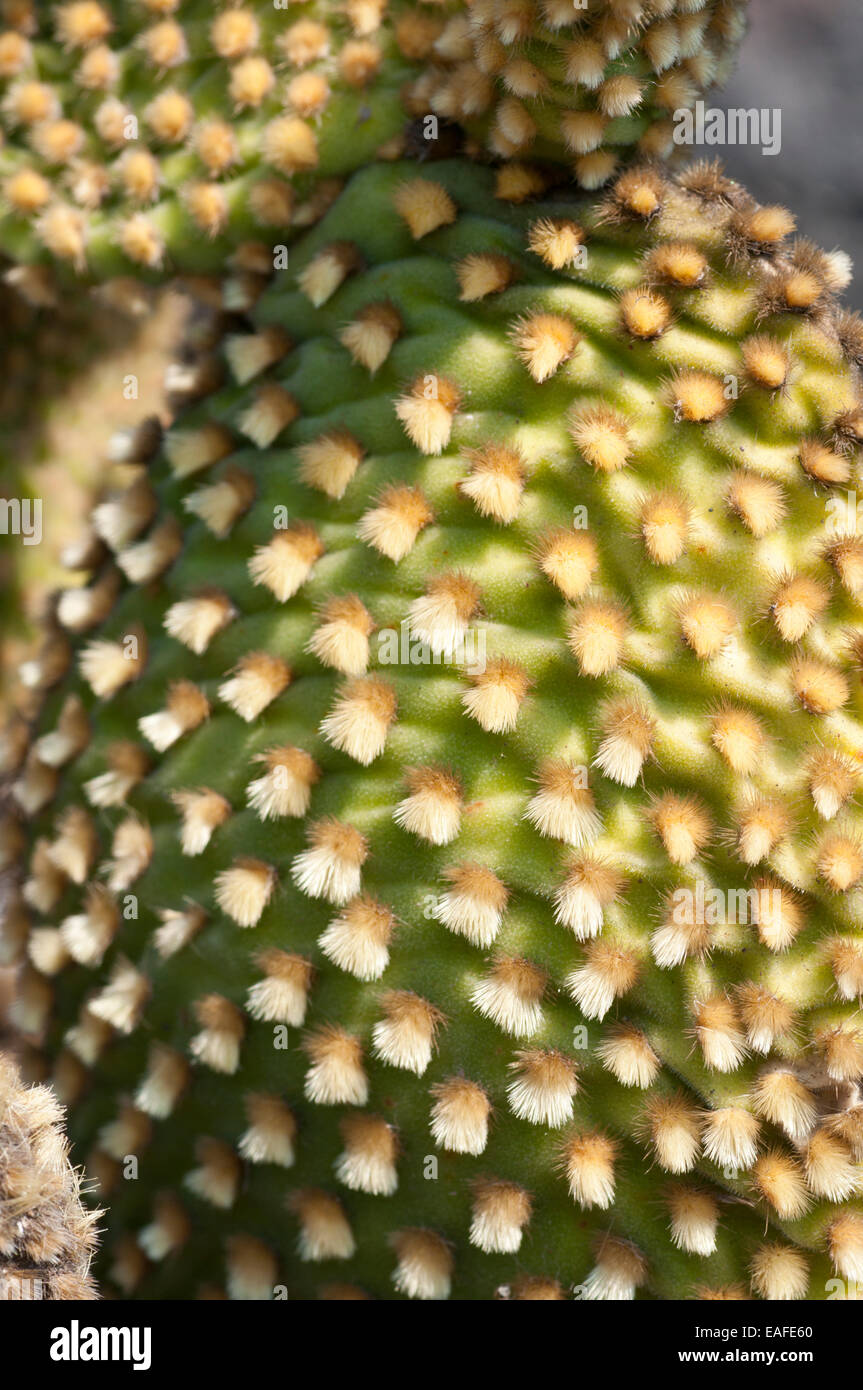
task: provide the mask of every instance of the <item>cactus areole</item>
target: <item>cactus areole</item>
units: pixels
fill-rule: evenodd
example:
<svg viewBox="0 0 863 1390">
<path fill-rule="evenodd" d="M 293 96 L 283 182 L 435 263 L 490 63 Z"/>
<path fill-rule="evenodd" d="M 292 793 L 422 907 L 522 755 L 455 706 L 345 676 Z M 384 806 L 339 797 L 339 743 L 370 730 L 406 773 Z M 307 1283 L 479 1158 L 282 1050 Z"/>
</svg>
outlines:
<svg viewBox="0 0 863 1390">
<path fill-rule="evenodd" d="M 11 801 L 3 832 L 15 888 L 2 939 L 22 968 L 15 1020 L 66 1105 L 74 1151 L 106 1213 L 98 1277 L 117 1298 L 551 1299 L 818 1299 L 863 1277 L 863 1037 L 861 628 L 863 543 L 844 510 L 863 438 L 863 326 L 840 305 L 849 262 L 797 236 L 791 212 L 761 204 L 714 163 L 668 164 L 671 117 L 721 72 L 741 35 L 741 7 L 726 0 L 609 0 L 584 12 L 562 3 L 255 5 L 221 11 L 148 2 L 128 14 L 93 2 L 60 4 L 45 35 L 25 24 L 4 36 L 6 202 L 0 240 L 41 274 L 53 263 L 92 279 L 144 270 L 220 271 L 229 327 L 186 374 L 167 429 L 148 422 L 116 444 L 133 481 L 100 501 L 26 682 L 43 695 L 37 719 L 5 737 Z M 138 145 L 111 147 L 120 105 L 140 112 Z M 75 202 L 79 168 L 105 195 Z M 440 119 L 432 151 L 422 149 L 425 117 Z M 262 278 L 283 242 L 288 266 Z"/>
</svg>

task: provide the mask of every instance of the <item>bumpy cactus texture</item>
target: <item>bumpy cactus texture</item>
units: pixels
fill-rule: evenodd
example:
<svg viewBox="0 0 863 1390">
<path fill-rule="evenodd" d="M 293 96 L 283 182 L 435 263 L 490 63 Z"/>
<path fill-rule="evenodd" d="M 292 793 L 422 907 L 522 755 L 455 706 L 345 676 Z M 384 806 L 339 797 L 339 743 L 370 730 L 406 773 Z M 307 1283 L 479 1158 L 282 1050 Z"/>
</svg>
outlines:
<svg viewBox="0 0 863 1390">
<path fill-rule="evenodd" d="M 57 624 L 35 664 L 46 698 L 30 744 L 9 734 L 15 803 L 5 840 L 29 848 L 5 942 L 26 961 L 16 1009 L 71 1109 L 70 1134 L 108 1208 L 103 1278 L 124 1297 L 297 1298 L 824 1298 L 827 1279 L 863 1277 L 861 945 L 861 540 L 835 521 L 863 439 L 860 321 L 836 306 L 848 265 L 795 237 L 789 213 L 759 205 L 715 166 L 632 168 L 590 199 L 522 167 L 493 170 L 460 160 L 380 164 L 356 174 L 222 349 L 232 380 L 182 411 L 162 442 L 148 426 L 126 445 L 141 478 L 94 512 L 94 531 L 112 553 L 57 609 Z"/>
<path fill-rule="evenodd" d="M 98 1212 L 86 1211 L 81 1204 L 78 1174 L 70 1167 L 62 1124 L 62 1111 L 49 1087 L 25 1087 L 11 1059 L 0 1053 L 0 1300 L 40 1299 L 83 1300 L 96 1297 L 88 1269 L 95 1242 Z"/>
<path fill-rule="evenodd" d="M 397 158 L 414 139 L 427 151 L 435 144 L 422 124 L 431 115 L 453 124 L 440 138 L 468 141 L 474 153 L 553 155 L 564 150 L 582 186 L 596 188 L 611 176 L 621 156 L 636 146 L 645 155 L 665 157 L 672 150 L 672 112 L 691 105 L 723 72 L 743 33 L 742 0 L 617 0 L 581 7 L 568 0 L 476 0 L 471 4 L 434 0 L 350 0 L 341 8 L 320 0 L 280 6 L 264 0 L 218 9 L 189 0 L 144 0 L 137 4 L 74 0 L 50 8 L 9 0 L 0 39 L 0 115 L 6 138 L 0 153 L 0 246 L 18 260 L 44 259 L 98 279 L 123 273 L 219 272 L 250 238 L 304 227 L 334 195 L 340 178 L 377 157 Z M 416 117 L 419 130 L 405 134 L 405 105 Z"/>
</svg>

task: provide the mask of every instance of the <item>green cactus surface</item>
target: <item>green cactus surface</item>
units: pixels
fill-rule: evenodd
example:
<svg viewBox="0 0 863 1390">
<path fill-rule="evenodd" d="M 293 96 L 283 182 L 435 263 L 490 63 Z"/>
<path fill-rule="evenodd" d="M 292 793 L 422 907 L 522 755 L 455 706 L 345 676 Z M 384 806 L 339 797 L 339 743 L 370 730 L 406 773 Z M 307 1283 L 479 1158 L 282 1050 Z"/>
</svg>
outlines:
<svg viewBox="0 0 863 1390">
<path fill-rule="evenodd" d="M 456 160 L 382 163 L 356 173 L 221 347 L 230 381 L 185 407 L 162 438 L 146 427 L 126 447 L 141 477 L 94 510 L 93 531 L 112 552 L 68 598 L 32 667 L 46 695 L 29 743 L 9 732 L 9 854 L 27 845 L 4 941 L 24 965 L 15 1016 L 70 1110 L 70 1137 L 108 1211 L 100 1277 L 121 1297 L 823 1299 L 829 1278 L 863 1278 L 861 944 L 863 708 L 859 622 L 863 547 L 845 512 L 862 438 L 860 321 L 836 305 L 848 264 L 795 237 L 791 214 L 756 202 L 716 166 L 631 168 L 594 196 L 556 180 L 513 203 L 512 173 Z"/>
</svg>

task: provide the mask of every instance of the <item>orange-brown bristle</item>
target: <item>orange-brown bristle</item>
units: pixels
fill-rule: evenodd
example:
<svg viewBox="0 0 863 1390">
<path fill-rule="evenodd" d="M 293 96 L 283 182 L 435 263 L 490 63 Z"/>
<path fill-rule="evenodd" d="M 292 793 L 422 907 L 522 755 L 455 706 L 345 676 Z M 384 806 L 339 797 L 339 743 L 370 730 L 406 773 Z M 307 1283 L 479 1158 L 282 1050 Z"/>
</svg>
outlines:
<svg viewBox="0 0 863 1390">
<path fill-rule="evenodd" d="M 541 383 L 547 380 L 573 355 L 580 341 L 580 336 L 572 322 L 562 316 L 546 313 L 534 313 L 520 320 L 512 329 L 512 336 L 519 356 L 536 382 Z"/>
<path fill-rule="evenodd" d="M 529 249 L 543 260 L 548 267 L 554 270 L 563 270 L 575 261 L 584 242 L 585 236 L 583 229 L 576 223 L 567 219 L 542 218 L 533 223 L 530 228 L 528 238 Z"/>
<path fill-rule="evenodd" d="M 655 494 L 644 501 L 641 512 L 641 533 L 650 559 L 656 564 L 666 565 L 675 563 L 681 556 L 685 548 L 689 523 L 689 507 L 685 499 L 671 490 Z"/>
<path fill-rule="evenodd" d="M 847 483 L 851 475 L 849 460 L 842 453 L 837 453 L 816 439 L 810 438 L 802 440 L 799 446 L 799 460 L 805 472 L 816 481 L 827 485 Z"/>
<path fill-rule="evenodd" d="M 577 611 L 569 629 L 569 643 L 583 674 L 594 677 L 605 675 L 619 666 L 623 658 L 627 628 L 627 618 L 623 611 L 616 603 L 602 600 L 592 600 L 584 603 Z"/>
<path fill-rule="evenodd" d="M 407 224 L 413 240 L 419 240 L 441 227 L 455 222 L 457 215 L 456 206 L 446 189 L 441 185 L 425 179 L 413 179 L 403 184 L 397 189 L 394 199 L 395 209 Z"/>
<path fill-rule="evenodd" d="M 719 655 L 731 638 L 737 626 L 736 616 L 732 608 L 724 599 L 712 594 L 703 593 L 693 595 L 682 602 L 680 609 L 680 623 L 682 635 L 686 643 L 699 660 L 706 661 Z"/>
<path fill-rule="evenodd" d="M 650 252 L 646 262 L 648 277 L 653 280 L 682 288 L 692 288 L 702 283 L 707 275 L 708 263 L 702 251 L 691 242 L 662 242 Z"/>
<path fill-rule="evenodd" d="M 778 340 L 764 336 L 758 336 L 747 339 L 742 346 L 742 354 L 745 368 L 750 379 L 755 385 L 771 391 L 779 390 L 785 385 L 790 369 L 790 359 L 787 349 Z"/>
<path fill-rule="evenodd" d="M 492 518 L 502 524 L 507 524 L 514 520 L 518 512 L 525 483 L 526 467 L 523 457 L 517 450 L 501 445 L 488 444 L 483 448 L 467 451 L 466 456 L 470 465 L 470 475 L 459 484 L 461 492 L 470 498 L 481 514 Z"/>
</svg>

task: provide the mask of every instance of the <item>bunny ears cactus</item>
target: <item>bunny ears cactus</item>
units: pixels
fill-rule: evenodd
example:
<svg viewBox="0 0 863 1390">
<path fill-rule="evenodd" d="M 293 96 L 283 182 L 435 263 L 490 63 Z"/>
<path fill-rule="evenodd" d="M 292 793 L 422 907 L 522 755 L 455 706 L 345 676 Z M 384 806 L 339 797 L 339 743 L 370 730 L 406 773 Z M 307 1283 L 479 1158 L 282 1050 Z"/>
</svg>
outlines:
<svg viewBox="0 0 863 1390">
<path fill-rule="evenodd" d="M 860 321 L 837 305 L 848 262 L 796 238 L 786 210 L 761 206 L 712 164 L 674 174 L 652 163 L 622 171 L 598 197 L 536 184 L 531 202 L 512 201 L 512 170 L 456 160 L 381 163 L 355 175 L 221 346 L 226 377 L 183 407 L 164 434 L 146 428 L 122 446 L 139 473 L 125 494 L 103 499 L 75 562 L 85 578 L 25 675 L 45 697 L 35 728 L 6 736 L 12 803 L 3 836 L 18 888 L 2 939 L 23 967 L 16 1018 L 71 1110 L 71 1134 L 109 1212 L 103 1275 L 123 1295 L 336 1298 L 814 1298 L 863 1274 L 861 961 L 860 650 L 861 540 L 841 510 L 863 439 Z M 124 1155 L 138 1155 L 139 1181 L 119 1181 Z"/>
</svg>

